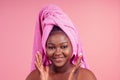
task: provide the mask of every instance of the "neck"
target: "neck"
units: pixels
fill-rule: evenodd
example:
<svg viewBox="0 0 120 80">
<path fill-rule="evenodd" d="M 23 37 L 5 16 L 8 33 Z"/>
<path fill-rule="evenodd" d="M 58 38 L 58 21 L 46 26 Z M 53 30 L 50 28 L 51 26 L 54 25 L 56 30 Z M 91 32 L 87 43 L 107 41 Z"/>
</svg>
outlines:
<svg viewBox="0 0 120 80">
<path fill-rule="evenodd" d="M 51 65 L 51 67 L 53 71 L 53 72 L 58 73 L 64 73 L 68 72 L 72 69 L 73 65 L 69 62 L 67 63 L 63 66 L 59 67 L 54 66 L 56 65 Z"/>
</svg>

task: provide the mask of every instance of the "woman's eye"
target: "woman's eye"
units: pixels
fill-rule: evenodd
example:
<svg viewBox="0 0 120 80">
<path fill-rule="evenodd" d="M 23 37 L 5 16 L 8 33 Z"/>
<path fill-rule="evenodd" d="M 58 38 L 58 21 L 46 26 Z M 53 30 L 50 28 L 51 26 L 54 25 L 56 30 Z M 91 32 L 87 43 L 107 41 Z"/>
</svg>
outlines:
<svg viewBox="0 0 120 80">
<path fill-rule="evenodd" d="M 56 48 L 54 47 L 48 47 L 48 49 L 52 50 Z"/>
<path fill-rule="evenodd" d="M 66 49 L 68 46 L 61 46 L 62 49 Z"/>
</svg>

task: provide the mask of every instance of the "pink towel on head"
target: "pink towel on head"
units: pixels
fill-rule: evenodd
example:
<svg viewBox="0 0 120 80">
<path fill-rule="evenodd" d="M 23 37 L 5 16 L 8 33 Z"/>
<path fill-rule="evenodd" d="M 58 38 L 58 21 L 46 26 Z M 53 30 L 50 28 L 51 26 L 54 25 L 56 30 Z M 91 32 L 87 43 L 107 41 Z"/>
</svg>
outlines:
<svg viewBox="0 0 120 80">
<path fill-rule="evenodd" d="M 34 66 L 35 59 L 35 55 L 37 51 L 41 51 L 40 52 L 42 55 L 44 65 L 46 65 L 50 64 L 50 62 L 46 57 L 46 51 L 45 44 L 46 46 L 46 41 L 54 25 L 58 26 L 59 27 L 66 33 L 70 40 L 73 47 L 73 55 L 75 56 L 72 62 L 74 65 L 76 61 L 78 57 L 78 56 L 83 55 L 82 60 L 81 59 L 82 64 L 81 67 L 86 68 L 87 68 L 84 55 L 81 47 L 79 36 L 78 32 L 76 28 L 72 22 L 69 18 L 61 9 L 54 5 L 50 5 L 44 8 L 40 11 L 38 19 L 36 24 L 34 38 L 33 51 L 32 66 L 32 70 L 35 69 L 35 64 Z"/>
</svg>

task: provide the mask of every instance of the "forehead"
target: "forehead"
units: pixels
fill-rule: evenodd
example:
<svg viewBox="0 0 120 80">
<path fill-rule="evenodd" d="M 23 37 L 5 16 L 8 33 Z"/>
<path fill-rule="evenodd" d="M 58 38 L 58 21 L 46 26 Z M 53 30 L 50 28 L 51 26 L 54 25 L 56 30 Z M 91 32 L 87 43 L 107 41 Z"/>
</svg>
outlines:
<svg viewBox="0 0 120 80">
<path fill-rule="evenodd" d="M 54 43 L 59 43 L 66 42 L 70 42 L 70 41 L 68 37 L 63 31 L 55 31 L 51 33 L 48 38 L 47 43 L 49 42 Z"/>
</svg>

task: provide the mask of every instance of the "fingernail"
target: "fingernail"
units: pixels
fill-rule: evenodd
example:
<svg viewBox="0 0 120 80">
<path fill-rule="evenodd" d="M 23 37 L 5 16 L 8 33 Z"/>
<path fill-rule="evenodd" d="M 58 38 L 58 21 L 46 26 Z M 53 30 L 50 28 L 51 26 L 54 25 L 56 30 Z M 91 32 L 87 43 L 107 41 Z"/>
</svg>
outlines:
<svg viewBox="0 0 120 80">
<path fill-rule="evenodd" d="M 78 56 L 82 56 L 82 55 L 81 51 L 78 55 Z"/>
<path fill-rule="evenodd" d="M 39 51 L 36 52 L 39 53 Z"/>
<path fill-rule="evenodd" d="M 37 54 L 35 54 L 35 57 L 37 57 Z"/>
</svg>

